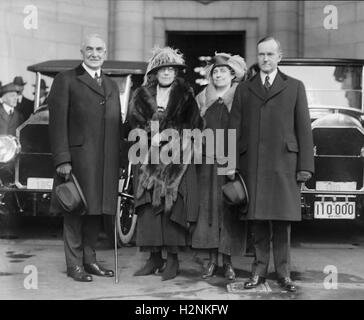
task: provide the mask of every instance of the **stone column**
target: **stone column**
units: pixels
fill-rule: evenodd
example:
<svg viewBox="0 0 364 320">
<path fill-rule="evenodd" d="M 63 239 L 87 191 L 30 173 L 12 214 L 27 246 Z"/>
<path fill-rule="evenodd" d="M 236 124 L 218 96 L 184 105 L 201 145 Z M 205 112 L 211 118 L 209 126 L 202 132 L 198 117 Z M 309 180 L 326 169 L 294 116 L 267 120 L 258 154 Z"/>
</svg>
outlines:
<svg viewBox="0 0 364 320">
<path fill-rule="evenodd" d="M 107 58 L 118 60 L 125 60 L 142 61 L 144 58 L 144 20 L 145 5 L 143 0 L 109 0 L 109 23 L 108 46 L 109 53 Z"/>
<path fill-rule="evenodd" d="M 285 57 L 297 57 L 303 54 L 303 33 L 302 22 L 303 8 L 299 1 L 267 1 L 268 7 L 268 16 L 267 35 L 271 35 L 277 38 L 281 43 L 283 51 Z"/>
</svg>

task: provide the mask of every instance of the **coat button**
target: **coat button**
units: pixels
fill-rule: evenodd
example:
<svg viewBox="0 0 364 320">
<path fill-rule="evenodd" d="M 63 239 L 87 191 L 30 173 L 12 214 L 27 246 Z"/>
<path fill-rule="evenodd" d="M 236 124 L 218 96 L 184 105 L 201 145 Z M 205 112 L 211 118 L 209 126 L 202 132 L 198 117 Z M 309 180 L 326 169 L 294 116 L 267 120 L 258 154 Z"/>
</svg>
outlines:
<svg viewBox="0 0 364 320">
<path fill-rule="evenodd" d="M 102 100 L 100 103 L 100 105 L 104 105 L 105 104 L 105 100 Z"/>
</svg>

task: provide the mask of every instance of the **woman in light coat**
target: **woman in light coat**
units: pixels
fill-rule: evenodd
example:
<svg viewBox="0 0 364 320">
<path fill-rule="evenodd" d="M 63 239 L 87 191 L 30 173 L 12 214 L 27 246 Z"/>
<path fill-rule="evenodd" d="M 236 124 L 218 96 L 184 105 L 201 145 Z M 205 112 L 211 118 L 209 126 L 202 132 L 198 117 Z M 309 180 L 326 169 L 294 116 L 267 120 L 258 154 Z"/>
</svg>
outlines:
<svg viewBox="0 0 364 320">
<path fill-rule="evenodd" d="M 207 159 L 213 157 L 216 161 L 217 153 L 210 155 L 206 150 L 203 162 L 198 168 L 198 180 L 200 195 L 198 220 L 192 236 L 192 247 L 198 249 L 207 249 L 209 253 L 209 262 L 203 273 L 202 278 L 209 278 L 216 273 L 218 266 L 218 253 L 222 254 L 224 276 L 230 280 L 235 280 L 235 272 L 232 266 L 231 255 L 242 255 L 245 248 L 245 240 L 246 234 L 244 222 L 240 221 L 237 209 L 230 207 L 223 202 L 222 185 L 228 181 L 227 175 L 218 175 L 218 160 L 211 164 L 207 164 Z M 246 65 L 243 58 L 219 52 L 214 58 L 211 67 L 207 71 L 210 83 L 196 98 L 207 129 L 212 129 L 216 135 L 216 130 L 221 129 L 227 134 L 231 106 L 236 88 L 246 73 Z"/>
</svg>

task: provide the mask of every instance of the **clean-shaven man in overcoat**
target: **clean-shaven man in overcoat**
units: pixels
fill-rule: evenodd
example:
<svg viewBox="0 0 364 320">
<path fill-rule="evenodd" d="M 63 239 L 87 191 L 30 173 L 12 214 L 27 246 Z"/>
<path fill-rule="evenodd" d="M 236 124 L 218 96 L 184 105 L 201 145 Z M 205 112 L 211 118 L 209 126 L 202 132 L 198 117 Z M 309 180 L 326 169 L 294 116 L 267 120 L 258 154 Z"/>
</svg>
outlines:
<svg viewBox="0 0 364 320">
<path fill-rule="evenodd" d="M 106 57 L 106 49 L 105 42 L 97 35 L 90 35 L 84 40 L 81 50 L 83 61 L 76 69 L 63 72 L 57 75 L 53 83 L 49 96 L 50 123 L 49 124 L 51 148 L 56 169 L 54 188 L 60 183 L 69 178 L 71 170 L 78 180 L 86 200 L 88 208 L 86 215 L 80 216 L 74 215 L 64 212 L 64 241 L 67 269 L 67 275 L 78 281 L 88 282 L 93 280 L 91 274 L 102 276 L 113 276 L 113 271 L 105 269 L 96 262 L 95 248 L 101 223 L 101 214 L 115 215 L 117 207 L 117 196 L 119 161 L 120 119 L 120 101 L 118 88 L 116 83 L 102 73 L 101 67 Z M 51 206 L 51 212 L 63 211 L 53 195 Z"/>
<path fill-rule="evenodd" d="M 267 37 L 258 42 L 257 48 L 258 54 L 258 62 L 260 70 L 253 78 L 242 83 L 236 90 L 231 112 L 232 128 L 237 128 L 237 135 L 239 158 L 239 168 L 247 181 L 250 201 L 247 219 L 252 221 L 252 229 L 256 253 L 256 257 L 253 263 L 252 276 L 245 284 L 246 289 L 254 288 L 265 281 L 268 270 L 270 251 L 270 242 L 272 238 L 274 262 L 279 285 L 284 289 L 291 292 L 296 291 L 296 287 L 290 278 L 290 234 L 291 222 L 301 220 L 300 199 L 300 183 L 309 180 L 314 171 L 313 148 L 313 142 L 305 89 L 303 83 L 282 73 L 277 67 L 282 55 L 280 44 L 277 40 L 271 37 Z"/>
</svg>

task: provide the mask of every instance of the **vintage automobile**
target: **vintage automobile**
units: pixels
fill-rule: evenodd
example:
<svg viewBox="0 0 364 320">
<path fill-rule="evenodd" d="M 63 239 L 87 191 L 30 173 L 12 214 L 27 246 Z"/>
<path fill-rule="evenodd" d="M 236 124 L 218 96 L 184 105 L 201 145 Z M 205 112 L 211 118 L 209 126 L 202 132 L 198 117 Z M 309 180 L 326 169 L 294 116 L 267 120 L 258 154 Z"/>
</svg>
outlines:
<svg viewBox="0 0 364 320">
<path fill-rule="evenodd" d="M 363 223 L 364 191 L 364 132 L 363 125 L 364 121 L 363 96 L 363 72 L 364 60 L 344 59 L 285 59 L 280 66 L 281 71 L 302 81 L 306 88 L 312 127 L 314 143 L 315 175 L 308 183 L 302 185 L 302 199 L 301 204 L 303 219 L 356 219 Z"/>
<path fill-rule="evenodd" d="M 42 78 L 47 77 L 54 78 L 57 73 L 77 66 L 81 62 L 77 60 L 52 60 L 29 66 L 28 70 L 36 74 L 36 81 L 34 111 L 30 118 L 17 128 L 16 137 L 8 136 L 0 136 L 0 210 L 4 213 L 15 215 L 48 215 L 54 170 L 53 166 L 48 133 L 49 113 L 47 105 L 39 105 L 40 82 Z M 122 140 L 124 151 L 121 155 L 121 160 L 118 209 L 118 216 L 116 220 L 117 230 L 117 240 L 119 244 L 130 241 L 136 218 L 133 213 L 133 199 L 131 189 L 131 169 L 128 163 L 127 153 L 128 143 Z M 121 100 L 121 114 L 124 121 L 125 119 L 130 91 L 141 84 L 146 68 L 146 63 L 142 62 L 122 61 L 104 61 L 103 72 L 112 78 L 119 85 Z M 114 225 L 115 221 L 113 217 L 105 216 L 104 221 L 104 228 L 110 240 L 115 242 Z M 125 123 L 121 124 L 123 131 Z"/>
<path fill-rule="evenodd" d="M 319 220 L 328 219 L 349 219 L 364 222 L 364 138 L 363 79 L 364 60 L 344 59 L 308 59 L 283 59 L 279 68 L 285 73 L 301 80 L 305 84 L 313 130 L 315 165 L 315 176 L 307 183 L 302 185 L 301 209 L 303 219 Z M 48 135 L 48 110 L 46 105 L 39 106 L 39 95 L 40 81 L 43 76 L 53 77 L 59 72 L 76 66 L 81 61 L 71 60 L 46 61 L 29 67 L 28 70 L 36 73 L 36 82 L 35 113 L 18 128 L 16 138 L 7 136 L 0 137 L 0 170 L 14 162 L 15 172 L 13 181 L 4 181 L 2 171 L 0 177 L 0 210 L 8 205 L 12 197 L 16 206 L 11 213 L 18 214 L 47 215 L 48 211 L 53 171 Z M 135 227 L 136 219 L 133 208 L 131 170 L 126 151 L 120 173 L 119 204 L 117 220 L 105 218 L 104 225 L 107 234 L 113 243 L 124 244 L 130 241 Z M 141 84 L 146 68 L 146 62 L 137 62 L 105 61 L 104 71 L 118 83 L 122 95 L 121 112 L 125 116 L 130 91 Z M 117 233 L 115 238 L 115 221 Z M 127 142 L 123 150 L 127 150 Z"/>
</svg>

